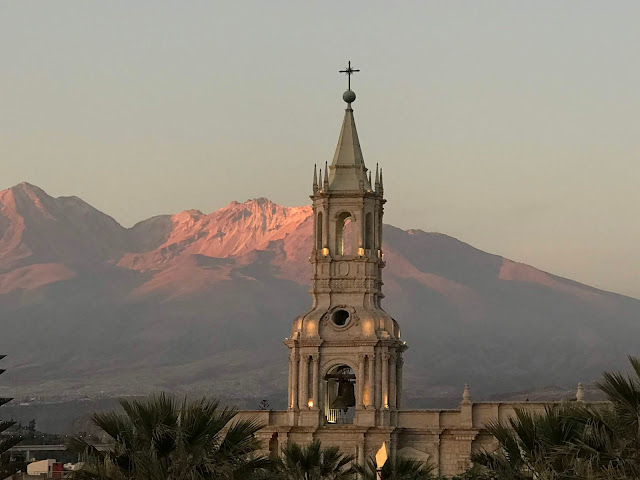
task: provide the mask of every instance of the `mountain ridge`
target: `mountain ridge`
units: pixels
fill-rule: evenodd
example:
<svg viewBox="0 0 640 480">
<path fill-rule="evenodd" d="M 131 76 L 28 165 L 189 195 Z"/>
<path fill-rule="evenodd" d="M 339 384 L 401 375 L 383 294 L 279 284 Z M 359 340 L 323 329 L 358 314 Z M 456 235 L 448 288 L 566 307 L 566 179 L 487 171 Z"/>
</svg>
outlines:
<svg viewBox="0 0 640 480">
<path fill-rule="evenodd" d="M 194 210 L 152 217 L 127 228 L 77 197 L 51 197 L 34 185 L 21 184 L 0 193 L 0 319 L 12 363 L 5 387 L 19 393 L 42 394 L 58 389 L 80 395 L 106 391 L 115 394 L 141 393 L 162 388 L 183 391 L 221 392 L 235 397 L 283 395 L 286 390 L 286 351 L 280 344 L 295 316 L 308 309 L 313 220 L 310 207 L 282 207 L 263 197 L 230 204 L 209 214 Z M 409 343 L 406 362 L 408 396 L 417 397 L 447 396 L 468 381 L 480 395 L 526 389 L 553 384 L 569 386 L 594 379 L 605 369 L 625 367 L 625 353 L 634 353 L 633 335 L 640 333 L 640 300 L 596 289 L 481 250 L 447 235 L 415 229 L 405 230 L 385 225 L 385 309 L 397 318 Z"/>
</svg>

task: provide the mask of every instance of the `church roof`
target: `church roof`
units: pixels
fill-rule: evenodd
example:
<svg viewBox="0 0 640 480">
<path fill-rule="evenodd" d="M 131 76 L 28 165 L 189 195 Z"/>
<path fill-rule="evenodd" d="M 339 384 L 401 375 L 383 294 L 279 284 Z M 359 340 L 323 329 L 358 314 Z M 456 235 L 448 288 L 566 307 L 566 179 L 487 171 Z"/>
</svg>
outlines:
<svg viewBox="0 0 640 480">
<path fill-rule="evenodd" d="M 367 170 L 365 165 L 356 127 L 351 103 L 349 101 L 345 114 L 336 150 L 332 164 L 329 167 L 330 172 L 329 177 L 329 191 L 338 191 L 371 190 L 371 186 L 366 174 Z M 355 99 L 355 95 L 352 97 L 347 97 L 345 92 L 345 99 Z"/>
</svg>

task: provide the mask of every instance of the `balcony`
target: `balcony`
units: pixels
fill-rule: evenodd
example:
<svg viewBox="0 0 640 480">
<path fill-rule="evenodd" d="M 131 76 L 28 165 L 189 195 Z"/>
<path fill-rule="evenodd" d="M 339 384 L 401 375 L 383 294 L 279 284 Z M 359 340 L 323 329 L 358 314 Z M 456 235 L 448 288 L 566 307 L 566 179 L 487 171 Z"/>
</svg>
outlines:
<svg viewBox="0 0 640 480">
<path fill-rule="evenodd" d="M 354 420 L 355 416 L 356 408 L 349 408 L 347 409 L 326 409 L 325 414 L 327 424 L 352 424 Z"/>
</svg>

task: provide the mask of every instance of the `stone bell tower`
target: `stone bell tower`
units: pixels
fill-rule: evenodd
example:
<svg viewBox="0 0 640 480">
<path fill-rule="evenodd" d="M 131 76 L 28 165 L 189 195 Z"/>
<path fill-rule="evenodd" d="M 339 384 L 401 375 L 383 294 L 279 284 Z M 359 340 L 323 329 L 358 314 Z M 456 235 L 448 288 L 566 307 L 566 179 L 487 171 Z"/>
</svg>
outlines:
<svg viewBox="0 0 640 480">
<path fill-rule="evenodd" d="M 382 170 L 377 167 L 373 179 L 365 165 L 356 129 L 352 105 L 357 96 L 350 88 L 342 96 L 347 105 L 335 154 L 331 165 L 318 173 L 314 166 L 313 187 L 314 241 L 310 259 L 312 267 L 312 309 L 294 320 L 291 336 L 284 341 L 290 351 L 289 359 L 288 408 L 291 425 L 314 426 L 351 424 L 366 427 L 389 427 L 395 425 L 397 411 L 401 406 L 403 352 L 408 347 L 400 338 L 400 329 L 396 321 L 382 309 L 382 270 L 385 265 L 382 245 L 383 211 L 384 204 Z"/>
</svg>

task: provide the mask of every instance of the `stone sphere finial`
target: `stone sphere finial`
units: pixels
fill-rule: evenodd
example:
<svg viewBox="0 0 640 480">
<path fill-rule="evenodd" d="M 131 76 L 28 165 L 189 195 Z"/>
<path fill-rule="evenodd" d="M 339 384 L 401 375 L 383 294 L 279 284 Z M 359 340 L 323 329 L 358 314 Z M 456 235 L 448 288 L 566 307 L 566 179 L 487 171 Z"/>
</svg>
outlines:
<svg viewBox="0 0 640 480">
<path fill-rule="evenodd" d="M 355 101 L 356 97 L 356 96 L 355 92 L 349 89 L 350 90 L 345 91 L 343 95 L 343 99 L 345 102 L 350 104 L 351 103 Z"/>
<path fill-rule="evenodd" d="M 468 383 L 465 383 L 465 384 L 463 392 L 462 403 L 470 403 L 470 388 Z"/>
<path fill-rule="evenodd" d="M 578 383 L 576 395 L 576 401 L 580 402 L 584 402 L 584 389 L 582 383 Z"/>
</svg>

